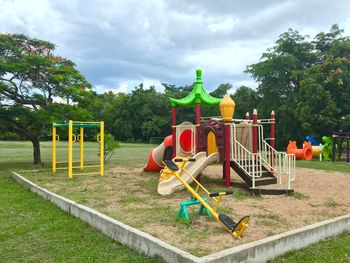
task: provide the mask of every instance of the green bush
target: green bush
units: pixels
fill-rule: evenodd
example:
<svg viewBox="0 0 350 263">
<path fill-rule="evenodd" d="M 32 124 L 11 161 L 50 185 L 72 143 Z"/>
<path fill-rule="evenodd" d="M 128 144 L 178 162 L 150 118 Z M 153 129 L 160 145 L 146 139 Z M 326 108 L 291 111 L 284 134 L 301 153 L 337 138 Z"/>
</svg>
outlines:
<svg viewBox="0 0 350 263">
<path fill-rule="evenodd" d="M 104 162 L 107 163 L 111 157 L 112 157 L 116 150 L 116 149 L 120 148 L 120 142 L 115 139 L 114 136 L 108 133 L 107 133 L 104 138 Z M 100 154 L 100 147 L 99 149 L 99 156 Z"/>
</svg>

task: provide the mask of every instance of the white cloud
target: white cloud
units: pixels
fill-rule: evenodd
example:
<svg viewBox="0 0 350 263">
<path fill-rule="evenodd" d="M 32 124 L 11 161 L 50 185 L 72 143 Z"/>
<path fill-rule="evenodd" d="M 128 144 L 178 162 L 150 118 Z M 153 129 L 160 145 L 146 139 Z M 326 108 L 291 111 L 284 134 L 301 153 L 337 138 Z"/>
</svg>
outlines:
<svg viewBox="0 0 350 263">
<path fill-rule="evenodd" d="M 155 91 L 162 92 L 164 91 L 164 87 L 159 80 L 153 79 L 143 79 L 142 82 L 144 86 L 145 89 L 149 89 L 152 86 L 157 90 Z"/>
<path fill-rule="evenodd" d="M 227 0 L 208 1 L 198 0 L 174 0 L 170 1 L 160 0 L 141 1 L 131 0 L 127 1 L 89 0 L 39 0 L 35 1 L 23 0 L 0 0 L 0 32 L 12 32 L 25 33 L 57 44 L 57 53 L 76 61 L 78 67 L 91 83 L 97 87 L 98 93 L 109 90 L 127 92 L 142 82 L 147 86 L 154 85 L 158 91 L 162 91 L 161 82 L 179 85 L 191 84 L 195 79 L 195 68 L 202 68 L 204 83 L 208 90 L 216 88 L 219 84 L 228 82 L 237 87 L 244 83 L 252 87 L 257 86 L 249 76 L 243 72 L 248 64 L 256 63 L 265 49 L 273 46 L 278 36 L 290 27 L 298 30 L 303 34 L 309 34 L 313 36 L 320 31 L 327 31 L 333 23 L 337 23 L 350 35 L 350 6 L 347 0 L 331 1 L 323 0 L 295 1 L 271 0 L 262 1 L 244 0 L 231 1 Z"/>
</svg>

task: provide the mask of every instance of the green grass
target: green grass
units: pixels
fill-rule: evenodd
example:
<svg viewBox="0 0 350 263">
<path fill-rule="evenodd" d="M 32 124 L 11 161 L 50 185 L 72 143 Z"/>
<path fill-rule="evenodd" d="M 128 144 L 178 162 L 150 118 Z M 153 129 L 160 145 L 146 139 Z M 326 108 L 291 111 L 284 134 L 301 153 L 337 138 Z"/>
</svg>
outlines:
<svg viewBox="0 0 350 263">
<path fill-rule="evenodd" d="M 32 148 L 30 142 L 8 142 L 0 141 L 0 243 L 0 262 L 159 262 L 160 260 L 142 255 L 116 242 L 79 220 L 60 210 L 48 201 L 26 190 L 8 177 L 10 170 L 35 169 L 39 167 L 32 164 Z M 118 157 L 117 161 L 126 165 L 143 165 L 144 159 L 140 162 L 140 158 L 146 158 L 150 145 L 127 145 L 123 144 L 124 148 L 119 149 L 114 158 Z M 49 169 L 51 165 L 51 142 L 41 143 L 43 166 L 38 169 Z M 97 161 L 97 147 L 92 143 L 87 143 L 86 151 L 87 161 L 92 162 Z M 58 156 L 62 160 L 66 157 L 67 145 L 62 142 L 58 146 Z M 139 152 L 141 156 L 137 156 L 125 164 L 123 155 Z"/>
<path fill-rule="evenodd" d="M 296 191 L 294 192 L 289 194 L 289 196 L 299 200 L 308 199 L 309 197 L 302 193 Z"/>
<path fill-rule="evenodd" d="M 291 251 L 281 256 L 269 261 L 271 263 L 285 263 L 304 262 L 327 263 L 331 262 L 334 263 L 345 263 L 350 262 L 350 233 L 344 233 L 344 234 L 322 241 L 316 244 L 300 250 Z"/>
<path fill-rule="evenodd" d="M 296 166 L 302 168 L 316 169 L 329 171 L 350 172 L 350 163 L 346 163 L 345 161 L 337 161 L 333 163 L 332 161 L 323 161 L 321 162 L 315 159 L 311 161 L 299 160 L 296 162 Z"/>
<path fill-rule="evenodd" d="M 81 221 L 65 213 L 49 202 L 34 194 L 26 190 L 17 184 L 11 179 L 5 176 L 0 176 L 0 223 L 1 227 L 0 244 L 0 262 L 159 262 L 159 260 L 136 253 L 130 249 L 114 241 L 90 227 Z"/>
</svg>

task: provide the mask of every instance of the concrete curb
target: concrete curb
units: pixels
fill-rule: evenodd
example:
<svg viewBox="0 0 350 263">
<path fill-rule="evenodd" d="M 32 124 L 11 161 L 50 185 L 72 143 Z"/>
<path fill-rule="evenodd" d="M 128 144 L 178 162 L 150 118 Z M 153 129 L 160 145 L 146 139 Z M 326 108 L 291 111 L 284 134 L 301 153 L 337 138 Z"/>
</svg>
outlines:
<svg viewBox="0 0 350 263">
<path fill-rule="evenodd" d="M 193 262 L 199 262 L 199 258 L 194 256 L 189 253 L 168 244 L 146 233 L 127 225 L 90 208 L 68 199 L 51 192 L 35 184 L 17 173 L 13 172 L 12 173 L 11 177 L 21 185 L 26 188 L 49 200 L 64 211 L 80 219 L 115 240 L 137 251 L 150 256 L 157 256 L 168 262 L 182 262 L 186 263 Z"/>
<path fill-rule="evenodd" d="M 350 231 L 350 214 L 331 219 L 293 230 L 260 240 L 228 249 L 200 258 L 194 256 L 189 253 L 168 244 L 150 235 L 107 216 L 90 208 L 53 193 L 35 184 L 17 173 L 12 172 L 11 177 L 20 184 L 55 204 L 63 210 L 87 223 L 113 239 L 137 251 L 150 256 L 158 256 L 167 262 L 223 263 L 244 262 L 264 262 L 288 251 L 305 247 L 328 237 L 334 236 L 346 231 Z"/>
</svg>

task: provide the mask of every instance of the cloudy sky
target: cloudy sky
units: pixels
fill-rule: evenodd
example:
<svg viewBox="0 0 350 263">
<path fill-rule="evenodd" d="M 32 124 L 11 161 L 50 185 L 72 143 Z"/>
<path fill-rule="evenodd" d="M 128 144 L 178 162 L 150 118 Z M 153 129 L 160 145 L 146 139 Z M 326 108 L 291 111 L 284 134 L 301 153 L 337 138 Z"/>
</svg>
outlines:
<svg viewBox="0 0 350 263">
<path fill-rule="evenodd" d="M 146 1 L 118 0 L 37 0 L 33 1 L 19 0 L 0 0 L 0 32 L 24 33 L 28 35 L 50 41 L 57 45 L 57 54 L 67 57 L 76 62 L 78 68 L 96 88 L 100 93 L 109 90 L 126 92 L 142 82 L 147 86 L 154 85 L 161 91 L 160 81 L 178 85 L 191 84 L 195 78 L 195 68 L 203 68 L 203 78 L 207 89 L 211 91 L 221 83 L 231 83 L 235 89 L 243 84 L 256 88 L 256 84 L 249 76 L 243 72 L 247 65 L 258 61 L 263 51 L 272 46 L 279 35 L 291 28 L 312 36 L 321 31 L 328 31 L 333 23 L 337 23 L 345 30 L 345 34 L 350 35 L 350 0 L 296 0 L 292 1 L 272 0 L 234 0 L 210 0 L 150 0 Z"/>
</svg>

